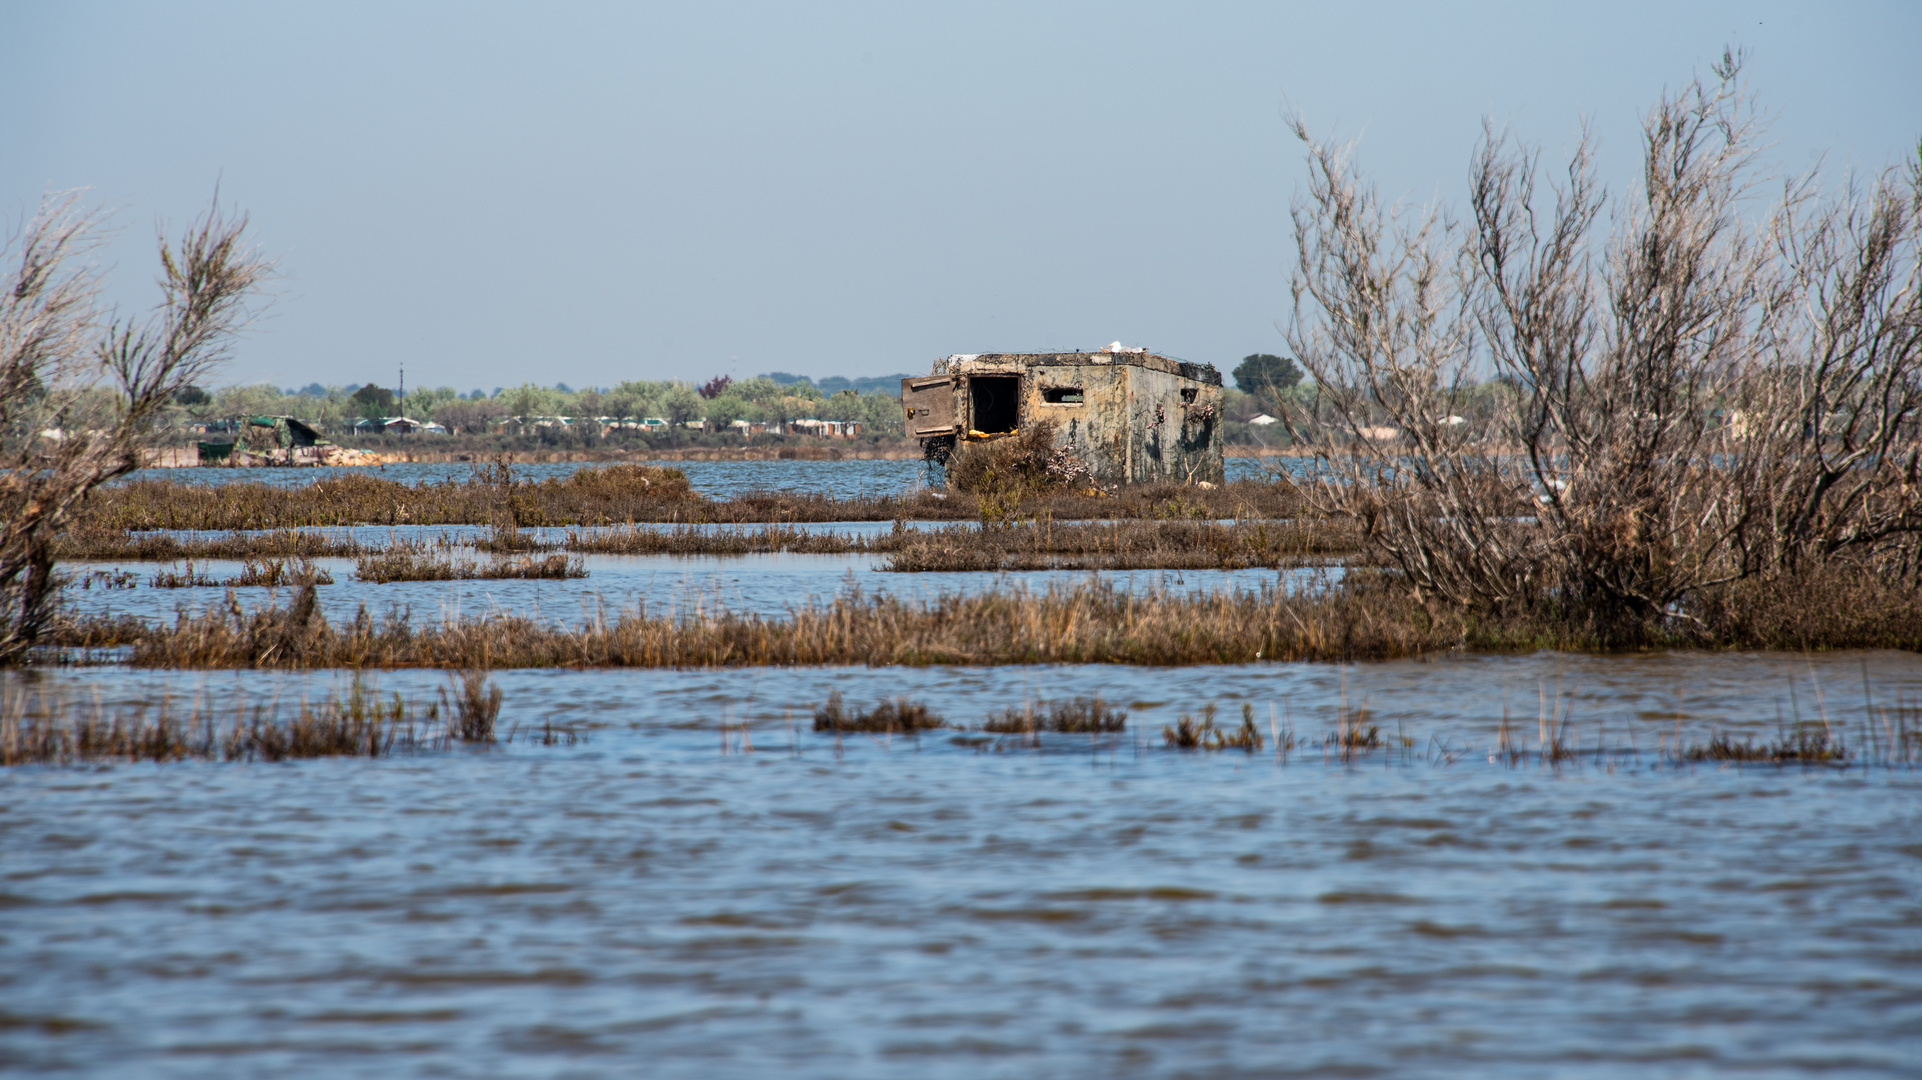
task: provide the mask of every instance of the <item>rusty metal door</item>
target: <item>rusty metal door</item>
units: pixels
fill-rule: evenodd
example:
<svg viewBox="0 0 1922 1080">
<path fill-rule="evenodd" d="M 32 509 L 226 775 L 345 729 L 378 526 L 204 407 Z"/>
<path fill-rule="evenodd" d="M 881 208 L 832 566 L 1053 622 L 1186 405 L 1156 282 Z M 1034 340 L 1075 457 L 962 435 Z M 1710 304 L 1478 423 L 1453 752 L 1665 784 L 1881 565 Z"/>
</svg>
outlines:
<svg viewBox="0 0 1922 1080">
<path fill-rule="evenodd" d="M 901 395 L 906 414 L 906 431 L 911 438 L 953 433 L 958 430 L 955 423 L 953 394 L 956 380 L 950 375 L 903 379 Z"/>
</svg>

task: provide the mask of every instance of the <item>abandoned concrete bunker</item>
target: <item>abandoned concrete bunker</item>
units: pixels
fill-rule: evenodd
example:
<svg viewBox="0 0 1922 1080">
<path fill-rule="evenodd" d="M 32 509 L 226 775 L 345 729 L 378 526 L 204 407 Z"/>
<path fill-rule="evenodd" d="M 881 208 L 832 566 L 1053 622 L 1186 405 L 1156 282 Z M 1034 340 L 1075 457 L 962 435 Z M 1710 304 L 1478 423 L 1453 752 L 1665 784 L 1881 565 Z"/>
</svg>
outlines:
<svg viewBox="0 0 1922 1080">
<path fill-rule="evenodd" d="M 942 461 L 960 444 L 1006 438 L 1031 425 L 1052 421 L 1054 445 L 1075 455 L 1100 483 L 1142 482 L 1221 483 L 1225 477 L 1220 425 L 1222 378 L 1213 365 L 1189 363 L 1137 349 L 1114 347 L 1101 352 L 958 354 L 937 361 L 929 376 L 901 380 L 908 436 L 920 439 L 928 459 Z"/>
</svg>

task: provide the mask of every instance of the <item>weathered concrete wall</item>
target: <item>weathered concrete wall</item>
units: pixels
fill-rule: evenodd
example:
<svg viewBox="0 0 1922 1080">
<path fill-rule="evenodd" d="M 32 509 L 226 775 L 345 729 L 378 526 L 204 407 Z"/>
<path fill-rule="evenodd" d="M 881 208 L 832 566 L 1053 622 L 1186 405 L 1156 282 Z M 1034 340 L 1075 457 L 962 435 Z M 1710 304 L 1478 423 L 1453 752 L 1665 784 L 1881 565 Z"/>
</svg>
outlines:
<svg viewBox="0 0 1922 1080">
<path fill-rule="evenodd" d="M 1019 376 L 1019 424 L 1022 428 L 1044 420 L 1054 421 L 1056 445 L 1071 450 L 1102 483 L 1165 481 L 1221 483 L 1225 473 L 1220 426 L 1221 378 L 1211 367 L 1184 364 L 1154 354 L 1058 353 L 1050 354 L 998 354 L 952 357 L 937 367 L 937 373 L 952 376 L 953 414 L 962 438 L 981 427 L 973 413 L 969 379 L 980 376 Z M 1079 387 L 1081 401 L 1049 400 L 1050 392 Z"/>
<path fill-rule="evenodd" d="M 1157 370 L 1128 366 L 1130 431 L 1135 436 L 1130 445 L 1129 480 L 1223 483 L 1225 470 L 1220 433 L 1220 388 Z"/>
</svg>

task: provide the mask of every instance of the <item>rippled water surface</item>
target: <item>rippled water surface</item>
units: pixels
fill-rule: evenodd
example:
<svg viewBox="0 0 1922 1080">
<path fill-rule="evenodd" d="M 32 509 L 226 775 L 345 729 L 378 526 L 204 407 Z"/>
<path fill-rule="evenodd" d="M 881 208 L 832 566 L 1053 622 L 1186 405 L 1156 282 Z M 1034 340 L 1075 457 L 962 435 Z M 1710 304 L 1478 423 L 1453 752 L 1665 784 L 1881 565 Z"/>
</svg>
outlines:
<svg viewBox="0 0 1922 1080">
<path fill-rule="evenodd" d="M 10 769 L 0 774 L 0 1067 L 16 1075 L 423 1076 L 1913 1076 L 1922 1054 L 1922 792 L 1912 769 L 1663 766 L 1657 744 L 1725 731 L 1766 738 L 1800 717 L 1867 748 L 1879 714 L 1922 697 L 1922 660 L 1904 653 L 1815 656 L 1486 657 L 1357 666 L 497 673 L 516 740 L 499 748 L 372 761 Z M 835 688 L 857 701 L 908 693 L 964 726 L 1022 702 L 1100 692 L 1131 710 L 1125 735 L 1024 740 L 950 731 L 914 739 L 812 734 L 807 711 Z M 339 690 L 341 676 L 59 669 L 0 678 L 13 700 L 284 702 Z M 1231 723 L 1251 704 L 1261 729 L 1298 734 L 1287 756 L 1161 750 L 1160 726 L 1211 701 Z M 1490 762 L 1505 712 L 1523 748 L 1534 748 L 1541 711 L 1564 716 L 1583 755 L 1556 768 Z M 1392 748 L 1348 763 L 1319 743 L 1345 707 L 1389 734 Z M 433 672 L 393 672 L 379 685 L 420 700 L 440 683 Z M 529 744 L 524 732 L 547 721 L 586 735 L 574 746 Z"/>
</svg>

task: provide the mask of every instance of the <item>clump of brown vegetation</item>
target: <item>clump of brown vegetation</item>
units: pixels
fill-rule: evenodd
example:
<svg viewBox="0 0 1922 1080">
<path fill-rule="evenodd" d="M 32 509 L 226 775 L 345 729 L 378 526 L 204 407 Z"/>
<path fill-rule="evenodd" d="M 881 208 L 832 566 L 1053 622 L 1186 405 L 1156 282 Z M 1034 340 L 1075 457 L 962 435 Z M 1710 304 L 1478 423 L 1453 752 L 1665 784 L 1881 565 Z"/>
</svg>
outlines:
<svg viewBox="0 0 1922 1080">
<path fill-rule="evenodd" d="M 498 557 L 484 563 L 452 557 L 442 552 L 426 551 L 407 545 L 396 545 L 356 560 L 355 576 L 358 581 L 377 583 L 487 579 L 570 579 L 587 577 L 587 571 L 579 558 L 559 554 L 547 556 Z"/>
<path fill-rule="evenodd" d="M 364 525 L 490 524 L 513 532 L 522 528 L 640 523 L 737 524 L 911 520 L 969 520 L 979 516 L 976 504 L 936 491 L 847 499 L 803 492 L 747 492 L 723 502 L 694 495 L 679 470 L 633 465 L 579 469 L 566 479 L 523 482 L 506 465 L 475 471 L 467 478 L 411 485 L 356 473 L 320 477 L 306 485 L 284 487 L 250 481 L 216 485 L 166 480 L 139 480 L 103 487 L 89 500 L 80 523 L 88 537 L 75 544 L 111 544 L 94 538 L 155 529 L 186 530 L 288 529 Z M 1110 491 L 1081 488 L 1036 490 L 1010 509 L 1014 518 L 1203 520 L 1289 517 L 1302 510 L 1297 485 L 1279 479 L 1274 482 L 1242 481 L 1210 489 L 1176 484 L 1129 485 Z M 357 554 L 351 551 L 209 551 L 205 557 L 245 554 Z M 105 546 L 77 549 L 73 557 L 117 557 Z"/>
<path fill-rule="evenodd" d="M 315 531 L 284 529 L 263 533 L 234 532 L 226 536 L 182 539 L 171 535 L 89 527 L 61 534 L 54 547 L 59 558 L 72 560 L 155 561 L 209 560 L 216 559 L 357 557 L 369 549 L 351 538 L 333 537 Z"/>
<path fill-rule="evenodd" d="M 1707 743 L 1678 745 L 1668 755 L 1675 761 L 1693 763 L 1709 763 L 1838 764 L 1847 761 L 1849 753 L 1844 741 L 1832 733 L 1825 724 L 1803 723 L 1794 732 L 1757 744 L 1750 738 L 1738 743 L 1726 734 L 1714 734 Z"/>
<path fill-rule="evenodd" d="M 1171 749 L 1213 751 L 1228 749 L 1239 749 L 1251 754 L 1263 748 L 1264 740 L 1255 724 L 1251 705 L 1243 704 L 1241 724 L 1235 730 L 1225 730 L 1215 726 L 1216 706 L 1212 703 L 1205 706 L 1199 719 L 1183 714 L 1176 724 L 1163 728 L 1164 745 Z"/>
<path fill-rule="evenodd" d="M 1015 516 L 1026 502 L 1050 493 L 1074 489 L 1098 494 L 1090 471 L 1070 450 L 1056 447 L 1054 421 L 1041 419 L 1004 438 L 965 441 L 954 450 L 946 465 L 946 483 L 954 491 L 975 496 L 982 521 L 1008 520 Z"/>
<path fill-rule="evenodd" d="M 561 666 L 651 667 L 1079 663 L 1179 664 L 1409 656 L 1458 642 L 1462 627 L 1428 620 L 1404 600 L 1346 589 L 1292 594 L 1278 588 L 1222 593 L 1131 592 L 1100 580 L 1056 586 L 910 600 L 851 591 L 827 601 L 800 605 L 783 619 L 718 611 L 661 616 L 630 612 L 567 630 L 522 616 L 506 615 L 414 626 L 403 613 L 377 620 L 366 614 L 335 628 L 315 612 L 303 589 L 290 606 L 244 613 L 236 606 L 181 616 L 170 626 L 154 627 L 134 645 L 133 664 L 160 667 Z M 105 629 L 83 620 L 65 626 L 60 644 L 97 643 Z"/>
<path fill-rule="evenodd" d="M 149 578 L 149 586 L 155 588 L 218 587 L 272 587 L 334 584 L 332 575 L 305 559 L 255 559 L 250 557 L 244 560 L 242 571 L 233 577 L 221 579 L 196 570 L 192 561 L 187 561 L 182 570 L 158 570 Z"/>
<path fill-rule="evenodd" d="M 487 535 L 471 542 L 476 549 L 493 554 L 530 554 L 535 552 L 552 550 L 557 545 L 542 540 L 509 523 L 497 523 Z"/>
<path fill-rule="evenodd" d="M 451 704 L 446 687 L 441 690 L 441 705 L 449 720 L 449 730 L 452 737 L 465 742 L 494 742 L 495 726 L 503 698 L 503 690 L 491 683 L 486 670 L 468 669 L 449 675 L 454 693 Z M 554 745 L 556 740 L 550 720 L 542 739 L 543 745 Z"/>
<path fill-rule="evenodd" d="M 1048 570 L 1236 569 L 1298 565 L 1313 559 L 1351 555 L 1363 547 L 1359 531 L 1348 522 L 1300 521 L 1219 523 L 1182 520 L 1057 523 L 1050 520 L 987 528 L 971 525 L 911 528 L 898 519 L 892 532 L 873 535 L 810 531 L 791 525 L 768 525 L 752 530 L 687 525 L 658 528 L 628 526 L 603 532 L 570 531 L 562 545 L 570 551 L 614 554 L 737 555 L 780 552 L 816 554 L 888 553 L 881 569 L 894 572 Z"/>
<path fill-rule="evenodd" d="M 0 701 L 0 765 L 55 764 L 120 760 L 163 762 L 187 760 L 268 761 L 347 756 L 376 757 L 444 748 L 453 742 L 491 742 L 501 697 L 499 689 L 486 686 L 485 675 L 462 674 L 463 698 L 457 701 L 451 722 L 443 724 L 440 705 L 412 708 L 397 694 L 386 699 L 357 679 L 345 695 L 316 704 L 302 704 L 291 716 L 278 716 L 271 707 L 241 703 L 226 712 L 197 703 L 183 715 L 170 712 L 164 704 L 152 713 L 139 709 L 112 715 L 60 698 L 43 697 L 33 706 L 19 692 Z"/>
<path fill-rule="evenodd" d="M 634 464 L 580 469 L 566 476 L 538 481 L 521 479 L 505 464 L 475 472 L 466 479 L 411 485 L 358 473 L 324 476 L 297 487 L 244 482 L 215 485 L 161 479 L 133 481 L 101 489 L 88 508 L 87 525 L 108 530 L 180 530 L 272 529 L 364 525 L 503 524 L 513 528 L 669 519 L 705 502 L 693 493 L 681 470 Z"/>
<path fill-rule="evenodd" d="M 1116 521 L 1101 523 L 1028 522 L 995 528 L 957 526 L 937 529 L 898 530 L 891 539 L 891 552 L 880 568 L 896 572 L 953 571 L 1201 569 L 1276 568 L 1353 555 L 1364 547 L 1361 531 L 1348 522 L 1324 520 L 1263 521 L 1226 523 L 1186 521 Z"/>
<path fill-rule="evenodd" d="M 1510 651 L 1600 648 L 1606 643 L 1566 620 L 1481 619 L 1441 606 L 1425 607 L 1387 576 L 1351 569 L 1338 585 L 1220 591 L 1130 590 L 1100 579 L 1032 589 L 1018 585 L 974 594 L 908 599 L 851 590 L 828 600 L 797 605 L 786 617 L 770 618 L 718 610 L 654 616 L 635 610 L 568 629 L 513 614 L 417 626 L 398 613 L 378 620 L 364 613 L 348 624 L 332 627 L 314 610 L 312 587 L 299 590 L 289 605 L 244 612 L 235 604 L 131 632 L 125 619 L 64 619 L 50 634 L 49 644 L 71 646 L 133 645 L 132 663 L 160 667 L 552 667 L 737 667 L 742 666 L 1110 663 L 1164 665 L 1401 658 L 1445 650 Z M 1867 611 L 1811 628 L 1796 648 L 1882 647 L 1922 651 L 1922 602 L 1906 590 L 1863 588 L 1852 595 Z M 1700 622 L 1681 622 L 1656 645 L 1748 649 L 1749 608 L 1737 603 L 1729 613 L 1703 612 Z"/>
<path fill-rule="evenodd" d="M 1126 711 L 1108 706 L 1101 697 L 1075 697 L 1071 700 L 1027 705 L 1019 709 L 1011 707 L 989 717 L 982 726 L 983 731 L 1001 734 L 1032 734 L 1040 732 L 1071 733 L 1114 733 L 1126 730 Z"/>
<path fill-rule="evenodd" d="M 816 708 L 813 715 L 815 731 L 916 734 L 923 730 L 944 727 L 944 721 L 924 704 L 904 697 L 879 701 L 872 710 L 853 710 L 846 707 L 840 694 L 836 691 L 831 693 L 827 702 Z"/>
<path fill-rule="evenodd" d="M 810 531 L 788 524 L 768 524 L 756 529 L 732 529 L 687 525 L 653 528 L 631 526 L 596 532 L 570 530 L 562 544 L 569 551 L 602 554 L 639 555 L 665 554 L 725 556 L 785 552 L 813 554 L 846 554 L 890 549 L 907 530 L 897 528 L 893 536 L 866 537 L 849 533 Z"/>
</svg>

